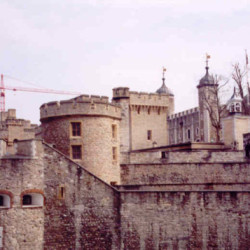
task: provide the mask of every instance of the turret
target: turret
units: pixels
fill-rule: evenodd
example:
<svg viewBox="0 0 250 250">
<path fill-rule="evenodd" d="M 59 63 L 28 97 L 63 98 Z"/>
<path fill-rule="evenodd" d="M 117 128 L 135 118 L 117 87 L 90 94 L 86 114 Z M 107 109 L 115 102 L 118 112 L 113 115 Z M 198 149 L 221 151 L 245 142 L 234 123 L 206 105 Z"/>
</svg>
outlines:
<svg viewBox="0 0 250 250">
<path fill-rule="evenodd" d="M 214 91 L 217 86 L 215 82 L 214 83 L 214 78 L 209 74 L 208 59 L 210 59 L 210 55 L 206 55 L 206 66 L 205 68 L 206 72 L 204 76 L 200 79 L 199 84 L 197 87 L 198 88 L 199 106 L 199 113 L 200 135 L 200 141 L 203 142 L 208 142 L 215 141 L 216 137 L 215 132 L 212 126 L 211 121 L 208 110 L 208 106 L 215 109 L 217 108 L 215 103 L 216 97 L 215 98 L 216 91 Z"/>
</svg>

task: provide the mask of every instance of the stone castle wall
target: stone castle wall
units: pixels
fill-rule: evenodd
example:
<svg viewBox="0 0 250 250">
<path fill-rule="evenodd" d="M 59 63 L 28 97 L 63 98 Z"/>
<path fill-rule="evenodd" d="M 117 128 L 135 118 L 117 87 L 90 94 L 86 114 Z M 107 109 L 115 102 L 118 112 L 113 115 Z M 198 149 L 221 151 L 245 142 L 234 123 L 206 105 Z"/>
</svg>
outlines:
<svg viewBox="0 0 250 250">
<path fill-rule="evenodd" d="M 43 194 L 44 188 L 44 174 L 43 170 L 44 164 L 41 156 L 42 152 L 41 145 L 37 147 L 36 158 L 29 154 L 25 156 L 17 156 L 9 158 L 8 157 L 0 159 L 0 194 L 10 194 L 10 208 L 0 208 L 0 227 L 3 227 L 3 249 L 9 250 L 18 249 L 22 249 L 26 250 L 33 249 L 43 249 L 43 238 L 44 230 L 43 226 L 44 222 L 44 210 L 43 206 L 23 207 L 22 204 L 22 194 L 32 192 L 39 192 Z M 30 148 L 28 144 L 26 148 Z"/>
<path fill-rule="evenodd" d="M 238 162 L 245 162 L 244 154 L 243 151 L 235 151 L 231 150 L 219 151 L 204 150 L 182 151 L 167 151 L 166 149 L 158 150 L 153 150 L 151 151 L 143 151 L 139 152 L 137 151 L 129 153 L 129 159 L 127 163 L 135 164 L 152 163 L 196 163 L 206 162 L 215 163 L 228 162 L 230 163 L 235 161 Z M 162 154 L 164 151 L 164 159 Z"/>
<path fill-rule="evenodd" d="M 20 140 L 31 139 L 35 138 L 35 128 L 38 126 L 34 124 L 31 124 L 29 120 L 19 119 L 16 118 L 16 110 L 14 109 L 9 109 L 8 111 L 4 112 L 0 112 L 0 139 L 5 140 L 7 144 L 7 152 L 11 154 L 15 154 L 15 149 L 13 144 L 15 140 Z"/>
<path fill-rule="evenodd" d="M 244 162 L 233 162 L 229 163 L 187 163 L 149 164 L 131 164 L 121 165 L 121 182 L 123 185 L 168 184 L 198 184 L 207 183 L 218 184 L 225 183 L 223 184 L 237 183 L 239 184 L 250 183 L 249 163 Z"/>
<path fill-rule="evenodd" d="M 121 193 L 121 249 L 221 249 L 248 249 L 249 245 L 248 225 L 249 221 L 247 214 L 249 213 L 249 193 L 229 191 L 221 192 L 206 191 L 200 192 L 143 192 L 127 191 Z"/>
<path fill-rule="evenodd" d="M 45 211 L 44 234 L 44 249 L 119 249 L 119 220 L 118 216 L 119 200 L 117 192 L 111 187 L 73 162 L 69 160 L 60 153 L 45 145 L 45 194 L 46 200 Z"/>
<path fill-rule="evenodd" d="M 169 144 L 175 144 L 192 141 L 200 141 L 200 134 L 199 127 L 200 129 L 199 118 L 199 110 L 198 108 L 194 108 L 185 111 L 170 115 L 167 120 L 169 139 Z"/>
<path fill-rule="evenodd" d="M 133 150 L 145 148 L 151 148 L 154 144 L 157 146 L 162 146 L 167 144 L 168 142 L 167 126 L 166 119 L 168 112 L 168 108 L 161 108 L 157 107 L 149 109 L 149 107 L 143 107 L 131 105 L 130 109 L 131 115 L 131 138 L 132 136 L 131 143 L 131 147 Z M 148 134 L 148 131 L 151 131 L 151 138 L 149 139 L 147 138 Z"/>
</svg>

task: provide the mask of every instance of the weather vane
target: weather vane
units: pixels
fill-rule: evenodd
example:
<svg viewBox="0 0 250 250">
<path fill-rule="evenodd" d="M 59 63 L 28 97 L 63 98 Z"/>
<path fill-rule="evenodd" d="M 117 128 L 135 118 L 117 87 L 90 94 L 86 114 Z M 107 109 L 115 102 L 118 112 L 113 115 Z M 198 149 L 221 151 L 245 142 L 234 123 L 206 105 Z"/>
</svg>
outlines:
<svg viewBox="0 0 250 250">
<path fill-rule="evenodd" d="M 208 61 L 211 57 L 207 52 L 206 54 L 206 67 L 208 67 Z"/>
<path fill-rule="evenodd" d="M 163 65 L 163 79 L 165 75 L 165 73 L 167 70 Z"/>
</svg>

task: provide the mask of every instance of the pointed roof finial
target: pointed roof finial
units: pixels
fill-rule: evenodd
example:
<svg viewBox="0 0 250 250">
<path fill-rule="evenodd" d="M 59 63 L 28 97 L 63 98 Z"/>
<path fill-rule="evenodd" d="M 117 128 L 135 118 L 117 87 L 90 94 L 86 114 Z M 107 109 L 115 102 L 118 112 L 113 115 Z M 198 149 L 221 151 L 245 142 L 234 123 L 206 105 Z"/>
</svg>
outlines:
<svg viewBox="0 0 250 250">
<path fill-rule="evenodd" d="M 208 61 L 211 57 L 207 52 L 206 55 L 206 70 L 208 74 L 208 69 L 209 69 L 208 65 Z"/>
<path fill-rule="evenodd" d="M 207 52 L 206 54 L 206 65 L 205 70 L 206 68 L 206 73 L 204 77 L 199 81 L 199 85 L 196 87 L 204 86 L 202 85 L 207 85 L 207 84 L 209 85 L 214 84 L 214 80 L 212 76 L 210 76 L 208 71 L 209 69 L 208 64 L 209 60 L 211 57 Z"/>
<path fill-rule="evenodd" d="M 165 84 L 165 73 L 167 70 L 163 65 L 163 75 L 162 79 L 164 86 Z"/>
</svg>

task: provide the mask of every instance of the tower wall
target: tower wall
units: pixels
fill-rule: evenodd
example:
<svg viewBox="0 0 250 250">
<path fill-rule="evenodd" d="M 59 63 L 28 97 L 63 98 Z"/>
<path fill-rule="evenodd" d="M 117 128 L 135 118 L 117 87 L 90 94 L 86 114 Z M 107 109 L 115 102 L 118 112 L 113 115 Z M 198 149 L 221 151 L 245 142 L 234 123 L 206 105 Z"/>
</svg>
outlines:
<svg viewBox="0 0 250 250">
<path fill-rule="evenodd" d="M 215 114 L 219 112 L 215 111 L 219 108 L 216 105 L 216 97 L 214 92 L 214 88 L 217 86 L 212 84 L 208 84 L 203 86 L 201 85 L 198 86 L 199 105 L 199 109 L 200 113 L 199 114 L 200 134 L 201 141 L 206 142 L 215 142 L 216 140 L 216 131 L 214 127 L 212 125 L 211 118 L 208 111 L 208 107 L 213 109 Z"/>
<path fill-rule="evenodd" d="M 117 88 L 113 90 L 113 102 L 120 104 L 122 108 L 121 135 L 121 148 L 122 152 L 126 152 L 137 149 L 148 148 L 155 146 L 160 146 L 168 144 L 167 121 L 167 115 L 174 113 L 174 97 L 170 95 L 164 94 L 133 92 L 126 88 Z"/>
<path fill-rule="evenodd" d="M 119 137 L 120 129 L 121 109 L 116 105 L 109 104 L 106 98 L 94 96 L 89 97 L 83 96 L 68 101 L 54 102 L 42 105 L 40 109 L 41 115 L 42 138 L 48 143 L 53 144 L 56 148 L 76 162 L 80 164 L 95 175 L 109 183 L 111 181 L 119 183 L 120 179 L 119 162 L 120 149 L 119 151 L 120 139 Z M 72 134 L 72 123 L 79 124 L 80 130 L 79 134 L 77 135 Z M 81 157 L 75 156 L 74 151 L 75 146 L 77 148 Z"/>
</svg>

